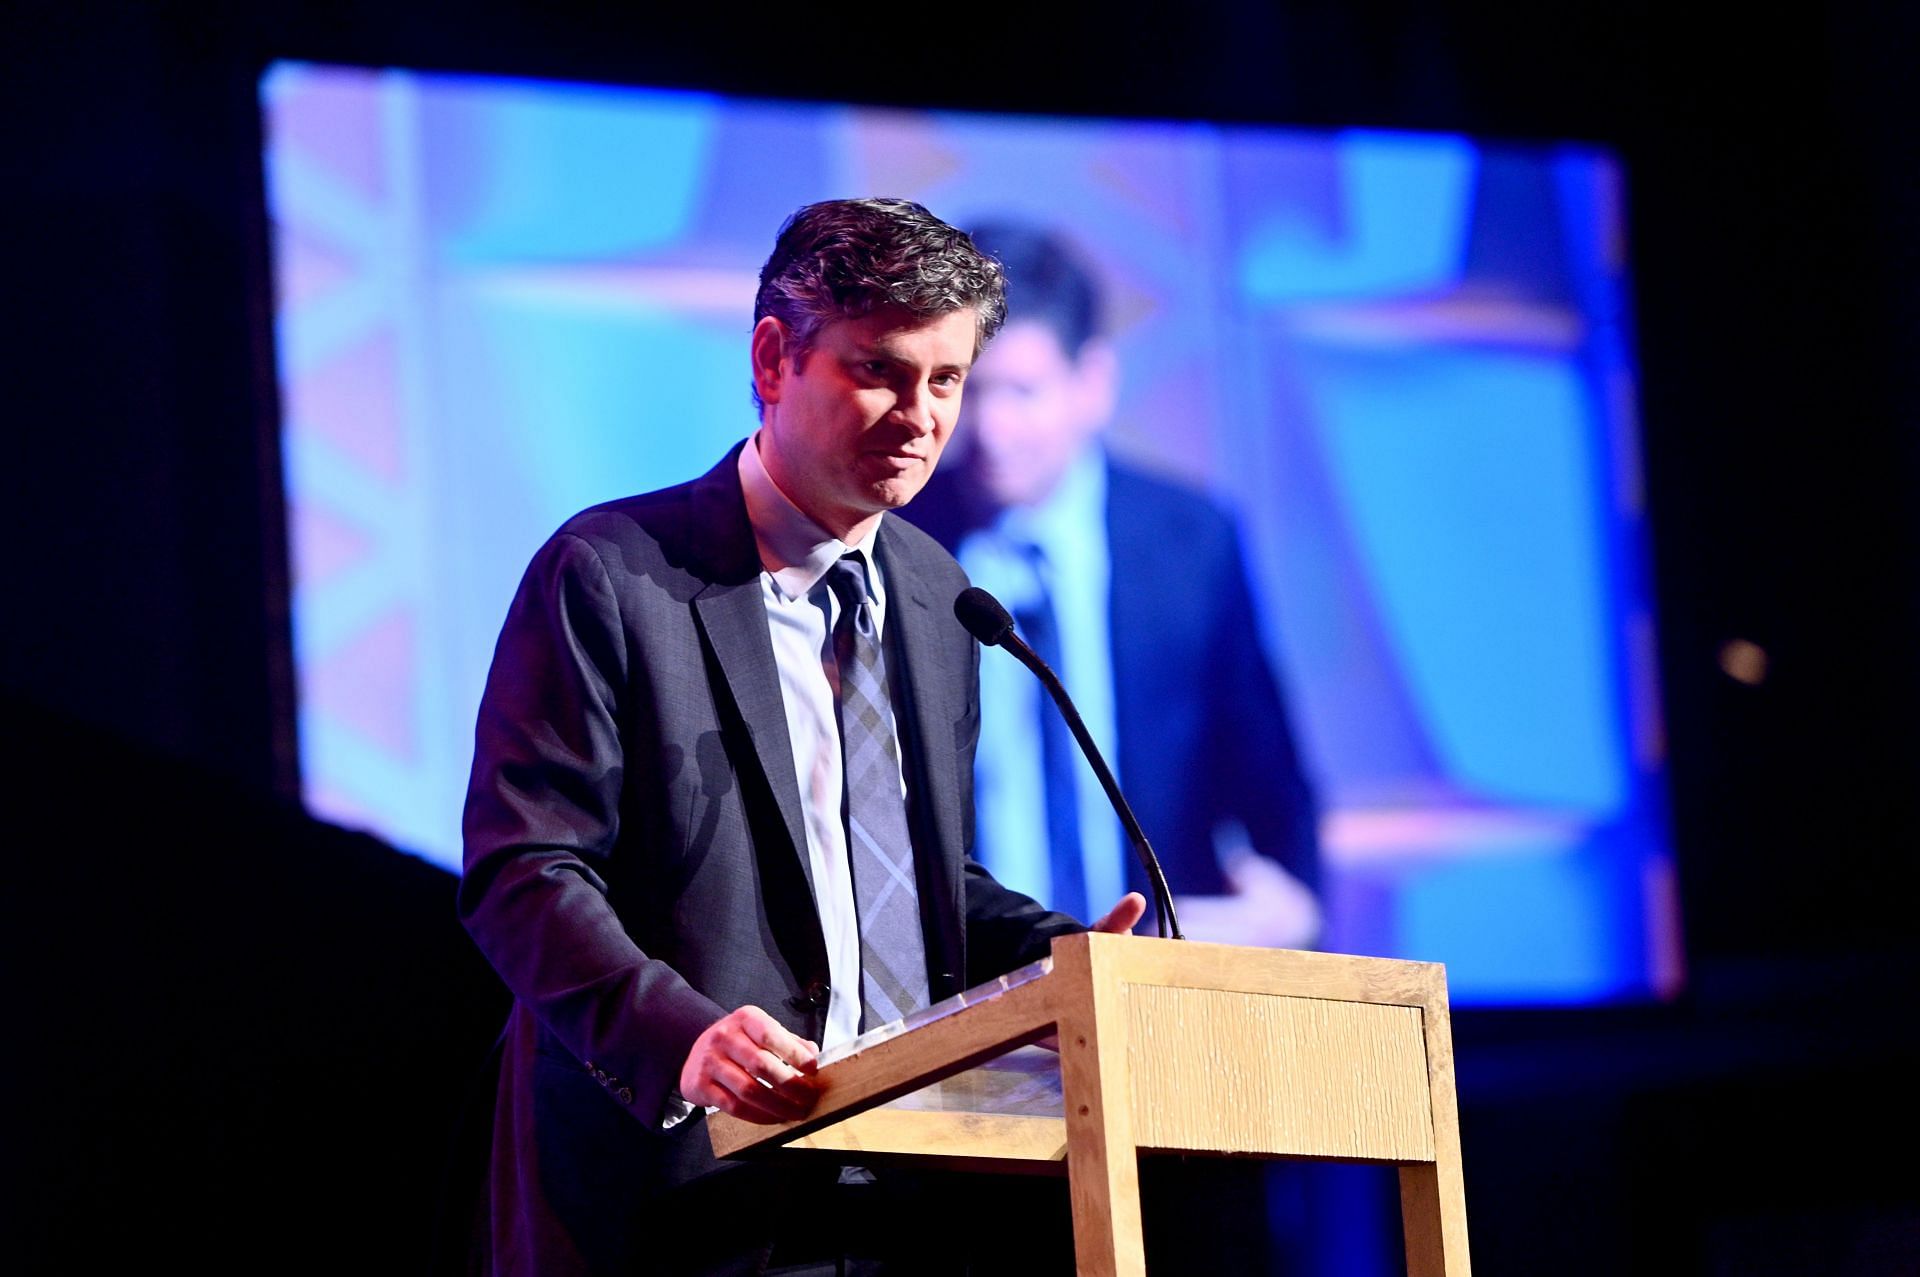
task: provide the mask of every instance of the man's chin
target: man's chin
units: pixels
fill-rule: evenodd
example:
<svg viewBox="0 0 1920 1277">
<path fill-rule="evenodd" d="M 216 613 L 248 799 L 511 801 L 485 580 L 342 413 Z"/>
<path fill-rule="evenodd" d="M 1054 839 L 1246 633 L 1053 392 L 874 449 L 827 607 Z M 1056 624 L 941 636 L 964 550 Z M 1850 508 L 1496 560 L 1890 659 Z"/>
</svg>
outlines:
<svg viewBox="0 0 1920 1277">
<path fill-rule="evenodd" d="M 923 489 L 931 470 L 927 469 L 914 474 L 898 476 L 874 483 L 869 489 L 875 508 L 879 510 L 897 510 L 909 504 Z"/>
</svg>

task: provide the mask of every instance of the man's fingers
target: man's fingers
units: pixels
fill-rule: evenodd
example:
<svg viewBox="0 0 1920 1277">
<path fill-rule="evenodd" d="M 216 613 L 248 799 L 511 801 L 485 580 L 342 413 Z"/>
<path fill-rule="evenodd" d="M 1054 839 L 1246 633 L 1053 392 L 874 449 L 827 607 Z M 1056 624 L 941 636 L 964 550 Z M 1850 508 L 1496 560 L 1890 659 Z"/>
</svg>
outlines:
<svg viewBox="0 0 1920 1277">
<path fill-rule="evenodd" d="M 742 1027 L 746 1037 L 757 1046 L 763 1048 L 792 1067 L 810 1073 L 817 1063 L 818 1049 L 814 1043 L 798 1037 L 758 1008 L 742 1008 Z"/>
<path fill-rule="evenodd" d="M 708 1027 L 695 1042 L 681 1071 L 680 1095 L 693 1104 L 716 1108 L 749 1121 L 772 1123 L 796 1120 L 810 1111 L 818 1096 L 804 1077 L 817 1066 L 818 1048 L 793 1034 L 757 1007 L 739 1008 Z"/>
<path fill-rule="evenodd" d="M 1146 908 L 1145 898 L 1137 892 L 1129 892 L 1104 916 L 1093 924 L 1091 930 L 1098 932 L 1116 934 L 1128 934 L 1144 915 Z"/>
<path fill-rule="evenodd" d="M 760 1049 L 755 1064 L 750 1070 L 757 1076 L 776 1088 L 803 1078 L 803 1074 L 771 1051 Z"/>
<path fill-rule="evenodd" d="M 736 1041 L 725 1044 L 715 1062 L 727 1064 L 726 1077 L 731 1084 L 734 1069 L 747 1078 L 774 1088 L 782 1088 L 802 1078 L 802 1074 L 770 1051 L 753 1045 L 743 1037 Z M 715 1068 L 716 1076 L 724 1071 Z"/>
<path fill-rule="evenodd" d="M 698 1088 L 699 1094 L 686 1097 L 695 1103 L 717 1108 L 734 1116 L 760 1123 L 776 1123 L 796 1120 L 804 1115 L 812 1106 L 788 1094 L 763 1084 L 751 1073 L 729 1060 L 716 1059 L 711 1065 L 704 1085 Z"/>
<path fill-rule="evenodd" d="M 775 1124 L 792 1120 L 800 1114 L 783 1110 L 771 1097 L 773 1093 L 755 1083 L 745 1082 L 738 1091 L 725 1086 L 716 1086 L 712 1106 L 730 1115 L 761 1124 Z"/>
<path fill-rule="evenodd" d="M 717 1072 L 716 1079 L 742 1107 L 764 1115 L 752 1119 L 760 1121 L 792 1121 L 804 1116 L 811 1108 L 812 1095 L 806 1095 L 804 1099 L 778 1087 L 768 1085 L 751 1072 L 729 1063 L 728 1067 Z"/>
</svg>

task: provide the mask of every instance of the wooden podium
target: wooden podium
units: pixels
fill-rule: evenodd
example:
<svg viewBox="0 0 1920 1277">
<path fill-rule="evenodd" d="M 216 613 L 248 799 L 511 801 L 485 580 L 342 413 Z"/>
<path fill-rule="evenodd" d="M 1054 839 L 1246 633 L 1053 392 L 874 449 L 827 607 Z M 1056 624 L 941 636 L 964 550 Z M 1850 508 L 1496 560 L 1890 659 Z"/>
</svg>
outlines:
<svg viewBox="0 0 1920 1277">
<path fill-rule="evenodd" d="M 1436 964 L 1087 933 L 1056 939 L 1051 960 L 938 1005 L 822 1064 L 818 1107 L 802 1122 L 768 1127 L 714 1114 L 708 1124 L 718 1156 L 823 1156 L 847 1163 L 906 1162 L 1069 1175 L 1078 1273 L 1117 1277 L 1144 1275 L 1136 1154 L 1164 1152 L 1382 1163 L 1398 1165 L 1409 1277 L 1467 1277 L 1469 1261 L 1444 967 Z M 1059 1051 L 1015 1050 L 1057 1032 Z"/>
</svg>

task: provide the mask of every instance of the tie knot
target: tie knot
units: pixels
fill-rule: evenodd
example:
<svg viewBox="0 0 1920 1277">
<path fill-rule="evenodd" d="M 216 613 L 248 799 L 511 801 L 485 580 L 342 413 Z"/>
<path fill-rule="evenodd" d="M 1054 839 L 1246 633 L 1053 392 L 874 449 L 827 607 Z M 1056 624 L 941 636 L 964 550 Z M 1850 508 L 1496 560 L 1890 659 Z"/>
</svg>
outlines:
<svg viewBox="0 0 1920 1277">
<path fill-rule="evenodd" d="M 868 576 L 863 557 L 857 553 L 849 553 L 838 560 L 829 569 L 826 578 L 828 584 L 840 600 L 842 607 L 850 610 L 856 608 L 868 598 Z"/>
</svg>

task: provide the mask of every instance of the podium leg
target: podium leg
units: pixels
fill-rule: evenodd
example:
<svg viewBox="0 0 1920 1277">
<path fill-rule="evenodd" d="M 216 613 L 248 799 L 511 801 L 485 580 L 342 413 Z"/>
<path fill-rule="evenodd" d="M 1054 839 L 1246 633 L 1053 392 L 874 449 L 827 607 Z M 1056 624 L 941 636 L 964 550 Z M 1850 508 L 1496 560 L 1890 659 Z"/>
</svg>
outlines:
<svg viewBox="0 0 1920 1277">
<path fill-rule="evenodd" d="M 1127 1058 L 1127 1022 L 1117 981 L 1111 978 L 1102 960 L 1056 952 L 1056 975 L 1083 992 L 1078 1006 L 1063 998 L 1068 1008 L 1058 1021 L 1076 1266 L 1079 1277 L 1145 1277 L 1136 1139 L 1134 1135 Z"/>
<path fill-rule="evenodd" d="M 1399 1167 L 1399 1179 L 1408 1277 L 1470 1277 L 1464 1202 L 1457 1165 L 1449 1173 L 1433 1162 Z"/>
<path fill-rule="evenodd" d="M 1401 1166 L 1399 1173 L 1408 1277 L 1470 1277 L 1467 1225 L 1450 1028 L 1450 1015 L 1444 977 L 1439 968 L 1431 968 L 1423 1017 L 1428 1072 L 1429 1104 L 1433 1128 L 1434 1162 Z"/>
<path fill-rule="evenodd" d="M 1072 1208 L 1076 1270 L 1080 1277 L 1145 1277 L 1138 1172 L 1138 1154 L 1132 1139 L 1124 1079 L 1120 1088 L 1075 1086 L 1070 1078 L 1065 1087 L 1068 1111 L 1068 1171 Z M 1084 1053 L 1094 1054 L 1091 1044 Z"/>
</svg>

